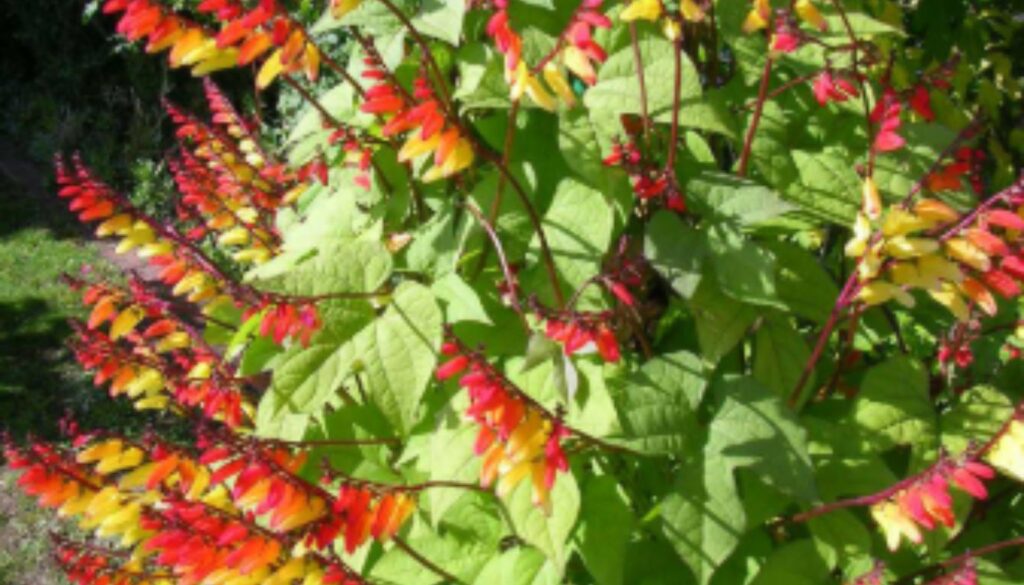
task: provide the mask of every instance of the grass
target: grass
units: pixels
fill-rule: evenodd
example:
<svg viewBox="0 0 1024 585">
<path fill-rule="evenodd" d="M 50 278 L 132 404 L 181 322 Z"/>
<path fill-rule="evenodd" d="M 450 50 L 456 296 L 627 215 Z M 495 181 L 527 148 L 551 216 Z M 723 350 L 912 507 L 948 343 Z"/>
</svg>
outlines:
<svg viewBox="0 0 1024 585">
<path fill-rule="evenodd" d="M 20 442 L 30 436 L 57 438 L 59 418 L 68 411 L 87 428 L 103 426 L 123 429 L 132 421 L 131 406 L 110 400 L 104 392 L 93 387 L 89 376 L 80 370 L 64 343 L 70 332 L 66 319 L 83 315 L 84 310 L 78 297 L 59 280 L 62 273 L 78 275 L 84 271 L 98 278 L 116 275 L 117 269 L 103 259 L 96 246 L 84 239 L 85 235 L 55 197 L 29 194 L 0 178 L 0 429 Z M 50 557 L 49 532 L 67 529 L 49 511 L 43 510 L 14 486 L 15 474 L 0 466 L 0 585 L 56 585 L 66 583 Z"/>
<path fill-rule="evenodd" d="M 70 333 L 66 320 L 84 313 L 79 298 L 59 280 L 62 273 L 78 275 L 84 272 L 105 278 L 117 272 L 82 235 L 66 212 L 54 206 L 51 200 L 40 201 L 16 191 L 8 184 L 0 184 L 0 427 L 17 438 L 29 435 L 53 437 L 57 429 L 57 422 L 65 411 L 73 412 L 82 423 L 115 424 L 129 411 L 114 403 L 89 383 L 88 376 L 78 368 L 64 342 Z"/>
</svg>

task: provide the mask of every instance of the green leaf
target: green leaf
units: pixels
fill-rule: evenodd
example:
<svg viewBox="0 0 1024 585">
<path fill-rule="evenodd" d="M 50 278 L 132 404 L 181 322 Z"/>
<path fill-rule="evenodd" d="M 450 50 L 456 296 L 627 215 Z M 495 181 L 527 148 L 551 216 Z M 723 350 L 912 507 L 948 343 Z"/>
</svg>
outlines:
<svg viewBox="0 0 1024 585">
<path fill-rule="evenodd" d="M 798 316 L 823 324 L 827 320 L 840 290 L 815 257 L 808 252 L 792 244 L 778 241 L 771 241 L 761 244 L 774 255 L 777 261 L 776 284 L 777 295 L 781 303 Z"/>
<path fill-rule="evenodd" d="M 653 455 L 663 455 L 682 454 L 688 444 L 698 433 L 697 410 L 707 386 L 701 360 L 690 352 L 676 352 L 655 357 L 633 373 L 612 380 L 617 409 L 624 433 L 631 448 Z"/>
<path fill-rule="evenodd" d="M 874 435 L 870 446 L 877 451 L 884 451 L 897 445 L 931 445 L 936 437 L 936 422 L 934 409 L 928 394 L 927 372 L 921 363 L 908 357 L 895 357 L 871 369 L 864 378 L 854 407 L 853 416 L 857 424 L 866 431 Z"/>
<path fill-rule="evenodd" d="M 258 425 L 272 426 L 275 418 L 288 411 L 309 414 L 318 413 L 342 385 L 362 386 L 370 401 L 376 405 L 392 424 L 406 434 L 417 421 L 419 404 L 436 364 L 436 351 L 442 336 L 442 319 L 440 310 L 428 289 L 416 283 L 403 283 L 395 292 L 391 302 L 384 314 L 361 329 L 349 339 L 328 338 L 305 349 L 295 350 L 275 371 L 273 383 L 261 401 L 258 416 Z"/>
<path fill-rule="evenodd" d="M 443 428 L 435 430 L 431 437 L 430 448 L 429 471 L 431 481 L 450 481 L 472 483 L 479 480 L 480 458 L 472 451 L 478 429 L 474 425 L 460 424 L 455 429 Z M 465 494 L 465 490 L 450 488 L 436 488 L 428 491 L 432 523 L 436 526 L 444 516 L 448 509 Z"/>
<path fill-rule="evenodd" d="M 1004 394 L 989 386 L 976 386 L 961 394 L 956 405 L 942 416 L 940 420 L 942 444 L 952 455 L 964 452 L 971 443 L 998 433 L 1004 423 L 1012 417 L 1014 410 L 1014 403 Z"/>
<path fill-rule="evenodd" d="M 698 339 L 701 349 L 701 356 L 707 366 L 714 366 L 744 338 L 758 315 L 757 308 L 736 301 L 718 291 L 714 285 L 704 281 L 693 296 L 690 305 L 696 324 Z"/>
<path fill-rule="evenodd" d="M 424 0 L 418 12 L 411 20 L 416 29 L 423 34 L 435 37 L 453 45 L 458 45 L 463 26 L 463 22 L 468 4 L 463 0 Z"/>
<path fill-rule="evenodd" d="M 446 322 L 452 324 L 467 321 L 472 321 L 490 325 L 492 321 L 486 312 L 475 290 L 471 287 L 456 273 L 450 273 L 433 283 L 431 289 L 438 298 L 446 303 Z"/>
<path fill-rule="evenodd" d="M 790 322 L 784 317 L 773 315 L 766 318 L 755 336 L 753 374 L 756 380 L 783 398 L 788 397 L 794 388 L 810 355 L 810 351 L 803 339 Z M 813 371 L 806 384 L 809 387 L 814 387 Z"/>
<path fill-rule="evenodd" d="M 733 377 L 716 384 L 713 391 L 723 404 L 711 422 L 703 449 L 687 458 L 686 473 L 682 475 L 678 488 L 663 501 L 660 508 L 665 535 L 702 585 L 707 583 L 736 547 L 746 530 L 747 521 L 734 476 L 735 469 L 745 468 L 768 486 L 803 501 L 812 502 L 817 497 L 803 430 L 780 399 L 751 379 Z"/>
<path fill-rule="evenodd" d="M 480 502 L 478 496 L 473 499 L 467 498 L 466 504 L 460 505 L 464 519 L 452 530 L 441 529 L 435 530 L 417 517 L 406 539 L 410 548 L 458 578 L 460 582 L 472 582 L 490 560 L 498 546 L 499 527 L 493 518 L 494 511 Z M 371 581 L 407 585 L 431 585 L 445 582 L 400 548 L 392 547 L 374 564 L 368 576 Z M 475 527 L 468 524 L 469 519 L 475 519 Z"/>
<path fill-rule="evenodd" d="M 818 585 L 827 581 L 830 572 L 829 568 L 816 549 L 813 542 L 808 539 L 789 543 L 775 550 L 768 558 L 761 570 L 750 585 L 774 585 L 778 584 L 795 585 Z"/>
<path fill-rule="evenodd" d="M 517 547 L 494 556 L 482 570 L 474 582 L 475 585 L 557 585 L 561 580 L 558 569 L 537 550 L 529 547 Z"/>
<path fill-rule="evenodd" d="M 546 237 L 553 256 L 557 272 L 563 282 L 563 291 L 575 291 L 595 274 L 599 272 L 603 256 L 610 245 L 614 223 L 613 211 L 602 193 L 568 177 L 560 182 L 555 192 L 555 197 L 542 222 Z M 524 277 L 524 282 L 532 284 L 531 288 L 547 291 L 551 291 L 546 270 L 539 253 L 539 240 L 535 236 L 531 244 L 532 257 L 530 275 Z"/>
<path fill-rule="evenodd" d="M 715 397 L 725 400 L 711 423 L 706 451 L 710 460 L 720 461 L 732 469 L 747 468 L 766 484 L 789 496 L 809 504 L 818 498 L 807 448 L 806 432 L 798 423 L 793 413 L 778 396 L 749 377 L 729 377 L 713 386 Z"/>
<path fill-rule="evenodd" d="M 669 283 L 678 294 L 687 299 L 693 296 L 702 278 L 703 265 L 707 251 L 705 233 L 685 224 L 674 214 L 665 211 L 655 214 L 647 226 L 644 247 L 645 255 L 653 266 Z"/>
<path fill-rule="evenodd" d="M 819 555 L 830 568 L 848 562 L 850 559 L 870 555 L 872 538 L 871 534 L 861 521 L 850 510 L 836 510 L 830 513 L 810 519 L 807 524 L 812 536 Z"/>
<path fill-rule="evenodd" d="M 569 556 L 569 536 L 576 523 L 580 509 L 580 491 L 572 472 L 559 473 L 550 494 L 550 514 L 532 502 L 532 486 L 529 480 L 523 482 L 509 495 L 507 503 L 508 515 L 519 537 L 545 554 L 561 575 Z"/>
<path fill-rule="evenodd" d="M 722 292 L 741 302 L 761 305 L 780 306 L 775 287 L 775 260 L 771 253 L 744 237 L 734 229 L 723 224 L 715 224 L 709 232 L 709 244 L 712 262 L 719 286 Z"/>
<path fill-rule="evenodd" d="M 686 192 L 695 209 L 702 214 L 725 220 L 733 221 L 742 226 L 753 226 L 772 220 L 793 210 L 794 206 L 784 201 L 772 189 L 733 175 L 714 171 L 704 172 L 687 183 Z"/>
<path fill-rule="evenodd" d="M 676 490 L 663 500 L 660 506 L 663 532 L 680 557 L 691 570 L 700 585 L 706 585 L 736 547 L 742 534 L 746 529 L 746 519 L 742 503 L 737 493 L 731 470 L 700 455 L 685 462 L 687 473 L 683 474 Z"/>
<path fill-rule="evenodd" d="M 265 288 L 294 295 L 311 296 L 339 293 L 368 293 L 376 291 L 386 282 L 392 271 L 392 257 L 383 244 L 377 241 L 350 240 L 334 241 L 326 241 L 315 255 L 300 262 L 283 274 L 265 282 L 259 269 L 250 274 L 251 279 L 257 281 Z"/>
<path fill-rule="evenodd" d="M 784 197 L 799 206 L 806 212 L 818 219 L 829 221 L 845 226 L 851 224 L 860 206 L 862 183 L 853 166 L 852 161 L 830 152 L 811 152 L 800 150 L 792 150 L 791 154 L 801 180 L 784 191 Z"/>
<path fill-rule="evenodd" d="M 639 91 L 633 47 L 627 46 L 610 55 L 599 71 L 598 82 L 584 94 L 584 103 L 589 111 L 591 119 L 606 141 L 621 132 L 620 117 L 624 113 L 639 114 L 644 110 Z M 673 80 L 675 76 L 674 46 L 660 34 L 642 34 L 638 43 L 647 82 L 647 112 L 659 123 L 671 122 L 673 104 Z M 682 72 L 679 121 L 681 126 L 700 128 L 732 136 L 736 135 L 733 119 L 718 103 L 701 99 L 702 93 L 700 75 L 684 51 L 681 55 Z"/>
<path fill-rule="evenodd" d="M 634 518 L 626 496 L 621 488 L 612 476 L 604 475 L 589 479 L 584 487 L 582 508 L 585 512 L 581 519 L 578 535 L 580 553 L 595 582 L 599 585 L 621 585 L 624 581 L 624 569 L 626 546 L 629 540 Z"/>
</svg>

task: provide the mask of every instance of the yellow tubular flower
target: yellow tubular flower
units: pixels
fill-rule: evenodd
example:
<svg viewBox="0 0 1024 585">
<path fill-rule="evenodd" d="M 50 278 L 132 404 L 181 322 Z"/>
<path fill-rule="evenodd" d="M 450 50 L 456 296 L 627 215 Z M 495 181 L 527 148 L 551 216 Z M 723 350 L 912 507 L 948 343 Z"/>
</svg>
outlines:
<svg viewBox="0 0 1024 585">
<path fill-rule="evenodd" d="M 156 352 L 162 353 L 190 347 L 191 343 L 191 338 L 186 332 L 178 331 L 170 334 L 162 338 L 155 347 Z"/>
<path fill-rule="evenodd" d="M 160 256 L 169 254 L 174 251 L 174 245 L 171 241 L 161 239 L 143 246 L 137 253 L 141 258 L 148 258 L 156 256 Z"/>
<path fill-rule="evenodd" d="M 217 46 L 216 40 L 212 38 L 204 38 L 201 42 L 192 47 L 191 50 L 183 54 L 179 62 L 180 66 L 191 66 L 208 59 L 215 58 L 219 55 L 220 51 Z"/>
<path fill-rule="evenodd" d="M 423 177 L 423 182 L 432 182 L 439 179 L 449 177 L 460 172 L 470 165 L 474 159 L 472 147 L 469 141 L 461 137 L 452 152 L 442 165 L 433 167 L 426 172 Z"/>
<path fill-rule="evenodd" d="M 250 235 L 248 230 L 242 226 L 238 226 L 220 235 L 217 239 L 218 245 L 225 246 L 243 246 L 248 244 L 250 240 Z"/>
<path fill-rule="evenodd" d="M 145 317 L 145 313 L 140 307 L 132 306 L 121 312 L 114 320 L 110 328 L 109 335 L 112 340 L 116 340 L 134 330 L 137 325 Z"/>
<path fill-rule="evenodd" d="M 922 535 L 919 529 L 912 519 L 908 516 L 898 504 L 890 501 L 885 501 L 871 506 L 871 515 L 882 529 L 886 539 L 887 547 L 892 551 L 897 550 L 904 535 L 912 542 L 918 545 L 922 540 Z"/>
<path fill-rule="evenodd" d="M 935 224 L 943 224 L 955 222 L 959 219 L 959 214 L 949 206 L 942 202 L 934 199 L 922 199 L 915 204 L 914 210 L 914 214 Z"/>
<path fill-rule="evenodd" d="M 199 64 L 191 69 L 191 74 L 195 77 L 201 77 L 216 71 L 233 68 L 237 65 L 238 57 L 238 50 L 234 48 L 229 48 L 220 51 L 198 63 Z"/>
<path fill-rule="evenodd" d="M 336 19 L 340 19 L 360 6 L 362 0 L 331 0 L 330 8 L 332 17 Z"/>
<path fill-rule="evenodd" d="M 882 207 L 882 203 L 878 189 L 872 177 L 868 176 L 864 181 L 862 191 L 862 210 L 870 219 L 875 220 L 881 216 Z"/>
<path fill-rule="evenodd" d="M 865 253 L 871 234 L 871 225 L 869 219 L 862 213 L 858 213 L 854 225 L 854 237 L 846 244 L 845 251 L 846 256 L 855 258 L 861 256 Z"/>
<path fill-rule="evenodd" d="M 693 0 L 682 0 L 680 7 L 680 12 L 683 18 L 691 22 L 698 22 L 704 19 L 705 15 L 703 9 Z"/>
<path fill-rule="evenodd" d="M 664 19 L 662 22 L 662 31 L 667 39 L 674 42 L 681 36 L 682 32 L 680 24 L 671 19 Z"/>
<path fill-rule="evenodd" d="M 592 85 L 596 83 L 597 75 L 590 60 L 582 50 L 573 45 L 568 45 L 563 51 L 563 56 L 564 62 L 567 68 L 587 84 Z"/>
<path fill-rule="evenodd" d="M 918 269 L 924 279 L 928 280 L 935 279 L 939 279 L 959 283 L 964 277 L 962 272 L 957 264 L 948 260 L 944 257 L 938 254 L 931 254 L 920 257 L 917 261 L 918 265 Z"/>
<path fill-rule="evenodd" d="M 282 53 L 282 49 L 277 49 L 263 63 L 257 76 L 256 85 L 258 89 L 262 90 L 271 84 L 284 70 L 284 65 L 281 60 Z"/>
<path fill-rule="evenodd" d="M 496 493 L 499 498 L 504 498 L 511 493 L 516 486 L 530 474 L 532 462 L 528 461 L 522 461 L 516 464 L 501 477 L 496 488 Z"/>
<path fill-rule="evenodd" d="M 911 233 L 928 229 L 934 226 L 934 222 L 911 213 L 900 208 L 892 208 L 886 215 L 882 225 L 882 232 L 885 237 L 892 237 L 910 234 Z"/>
<path fill-rule="evenodd" d="M 930 288 L 922 277 L 916 266 L 912 263 L 906 262 L 897 262 L 892 265 L 890 269 L 890 275 L 893 282 L 898 285 L 914 288 Z"/>
<path fill-rule="evenodd" d="M 620 18 L 622 21 L 629 22 L 640 20 L 655 22 L 662 14 L 662 6 L 660 0 L 634 0 L 629 6 L 620 13 Z"/>
<path fill-rule="evenodd" d="M 76 463 L 85 464 L 96 462 L 108 457 L 121 453 L 124 447 L 123 442 L 119 439 L 110 439 L 90 446 L 76 455 Z"/>
<path fill-rule="evenodd" d="M 969 320 L 969 311 L 967 305 L 957 289 L 952 285 L 944 282 L 939 290 L 928 290 L 929 294 L 935 301 L 944 306 L 961 322 L 965 322 Z"/>
<path fill-rule="evenodd" d="M 979 248 L 964 238 L 951 238 L 945 242 L 945 247 L 947 252 L 952 258 L 981 272 L 988 272 L 991 268 L 991 261 L 987 254 Z"/>
<path fill-rule="evenodd" d="M 903 236 L 899 236 L 886 241 L 885 246 L 886 253 L 895 258 L 900 259 L 906 259 L 913 258 L 932 253 L 939 249 L 939 244 L 934 240 L 922 238 L 910 238 Z"/>
<path fill-rule="evenodd" d="M 770 16 L 770 0 L 754 0 L 754 6 L 747 15 L 742 27 L 743 32 L 748 34 L 768 27 Z"/>
<path fill-rule="evenodd" d="M 864 286 L 857 295 L 857 299 L 869 306 L 873 306 L 882 304 L 892 299 L 909 308 L 913 307 L 915 302 L 912 296 L 901 287 L 886 281 L 875 281 Z"/>
<path fill-rule="evenodd" d="M 858 277 L 860 281 L 865 282 L 870 280 L 876 277 L 883 264 L 883 259 L 880 253 L 880 244 L 875 244 L 862 258 L 857 267 Z"/>
<path fill-rule="evenodd" d="M 816 6 L 809 0 L 797 0 L 794 8 L 800 18 L 807 23 L 823 32 L 828 29 L 828 24 Z"/>
<path fill-rule="evenodd" d="M 421 139 L 419 132 L 412 132 L 398 153 L 398 158 L 399 162 L 406 162 L 416 158 L 433 152 L 439 145 L 441 136 L 440 132 L 435 133 L 429 138 L 425 140 Z"/>
<path fill-rule="evenodd" d="M 527 94 L 538 106 L 545 110 L 553 112 L 557 106 L 557 102 L 553 96 L 547 91 L 536 77 L 531 74 L 527 74 L 525 84 L 525 90 Z"/>
<path fill-rule="evenodd" d="M 560 68 L 554 64 L 549 62 L 544 66 L 543 71 L 544 80 L 555 94 L 569 107 L 573 107 L 576 103 L 575 95 Z"/>
<path fill-rule="evenodd" d="M 105 475 L 135 467 L 142 463 L 143 459 L 143 452 L 136 448 L 130 448 L 124 452 L 106 457 L 99 461 L 95 469 L 98 474 Z"/>
<path fill-rule="evenodd" d="M 134 221 L 131 215 L 127 214 L 118 214 L 104 221 L 97 227 L 96 234 L 99 237 L 104 237 L 115 234 L 119 235 L 123 235 L 129 232 Z"/>
<path fill-rule="evenodd" d="M 123 234 L 124 238 L 119 243 L 115 251 L 119 254 L 126 252 L 136 247 L 149 244 L 155 240 L 155 234 L 151 228 L 143 222 L 136 222 L 129 231 Z"/>
</svg>

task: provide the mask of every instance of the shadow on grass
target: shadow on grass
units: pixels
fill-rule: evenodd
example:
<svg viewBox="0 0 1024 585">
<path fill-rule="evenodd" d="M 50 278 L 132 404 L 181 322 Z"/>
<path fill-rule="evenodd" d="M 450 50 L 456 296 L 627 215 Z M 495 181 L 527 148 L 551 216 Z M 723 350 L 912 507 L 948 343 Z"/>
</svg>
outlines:
<svg viewBox="0 0 1024 585">
<path fill-rule="evenodd" d="M 46 301 L 36 298 L 0 304 L 0 427 L 8 432 L 17 440 L 29 435 L 48 438 L 57 437 L 60 417 L 69 412 L 86 428 L 119 428 L 132 421 L 133 411 L 124 401 L 111 401 L 103 390 L 93 387 L 89 376 L 79 368 L 65 342 L 70 330 L 62 316 Z"/>
</svg>

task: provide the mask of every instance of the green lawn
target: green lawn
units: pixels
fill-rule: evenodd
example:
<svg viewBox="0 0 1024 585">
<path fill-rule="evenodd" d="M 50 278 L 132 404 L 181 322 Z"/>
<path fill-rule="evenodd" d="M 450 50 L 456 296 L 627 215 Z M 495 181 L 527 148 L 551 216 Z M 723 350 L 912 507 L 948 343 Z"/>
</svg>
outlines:
<svg viewBox="0 0 1024 585">
<path fill-rule="evenodd" d="M 80 301 L 60 280 L 61 273 L 80 275 L 84 269 L 93 276 L 114 274 L 115 270 L 84 237 L 85 233 L 73 223 L 73 218 L 50 200 L 39 201 L 14 190 L 11 185 L 0 183 L 0 427 L 20 438 L 27 434 L 54 436 L 57 421 L 63 412 L 72 411 L 84 423 L 112 423 L 126 413 L 124 406 L 116 404 L 89 383 L 88 378 L 77 366 L 64 343 L 70 332 L 65 320 L 84 313 Z"/>
</svg>

